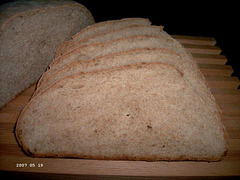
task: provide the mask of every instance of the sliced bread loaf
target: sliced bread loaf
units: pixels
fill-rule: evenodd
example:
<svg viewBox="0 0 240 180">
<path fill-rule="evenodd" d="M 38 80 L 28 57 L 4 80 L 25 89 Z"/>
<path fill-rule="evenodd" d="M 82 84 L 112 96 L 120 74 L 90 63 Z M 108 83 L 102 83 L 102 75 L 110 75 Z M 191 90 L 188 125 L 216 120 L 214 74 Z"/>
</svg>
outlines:
<svg viewBox="0 0 240 180">
<path fill-rule="evenodd" d="M 49 65 L 49 70 L 41 77 L 44 78 L 44 76 L 50 75 L 55 71 L 70 63 L 71 63 L 80 59 L 83 60 L 89 60 L 94 58 L 98 56 L 102 56 L 120 51 L 132 49 L 137 48 L 164 48 L 172 50 L 177 53 L 181 52 L 185 57 L 186 53 L 186 52 L 183 47 L 179 44 L 174 43 L 174 41 L 168 38 L 164 38 L 160 35 L 161 36 L 143 35 L 138 35 L 134 36 L 128 37 L 109 41 L 104 43 L 98 43 L 79 47 L 57 58 Z M 195 62 L 191 60 L 192 63 L 196 63 Z M 40 81 L 41 83 L 41 78 Z"/>
<path fill-rule="evenodd" d="M 177 54 L 170 50 L 165 49 L 161 48 L 139 48 L 137 49 L 132 49 L 111 54 L 95 58 L 89 61 L 84 61 L 82 60 L 76 61 L 67 65 L 53 73 L 51 76 L 49 76 L 39 84 L 37 89 L 34 94 L 35 95 L 42 91 L 56 81 L 60 80 L 60 79 L 73 74 L 81 72 L 89 72 L 104 69 L 109 69 L 117 66 L 121 66 L 129 64 L 133 64 L 145 62 L 160 62 L 172 65 L 177 68 L 182 72 L 183 72 L 184 76 L 195 89 L 199 89 L 198 85 L 199 80 L 196 76 L 195 69 L 194 70 L 188 60 L 182 58 Z"/>
<path fill-rule="evenodd" d="M 129 64 L 133 64 L 145 62 L 161 62 L 173 65 L 177 68 L 184 73 L 184 70 L 190 69 L 192 68 L 188 68 L 188 61 L 182 60 L 180 56 L 172 51 L 165 49 L 157 48 L 153 49 L 147 48 L 141 48 L 137 49 L 132 49 L 115 53 L 108 55 L 95 58 L 89 61 L 85 61 L 81 60 L 71 63 L 58 70 L 50 76 L 43 81 L 39 84 L 37 89 L 34 93 L 34 96 L 49 86 L 56 81 L 67 76 L 77 73 L 82 72 L 89 72 L 104 69 L 109 69 L 117 66 L 121 66 Z"/>
<path fill-rule="evenodd" d="M 185 58 L 183 58 L 179 55 L 170 50 L 157 48 L 152 49 L 150 48 L 141 48 L 139 49 L 133 49 L 119 52 L 111 54 L 104 56 L 98 57 L 89 61 L 85 61 L 81 60 L 71 63 L 58 70 L 50 76 L 49 76 L 39 84 L 37 89 L 34 94 L 34 96 L 42 91 L 53 83 L 67 76 L 80 72 L 86 72 L 112 68 L 118 66 L 137 63 L 148 62 L 160 62 L 172 65 L 177 68 L 183 73 L 184 77 L 190 86 L 197 95 L 200 96 L 201 101 L 205 102 L 207 107 L 211 109 L 215 115 L 219 118 L 222 116 L 219 112 L 219 108 L 217 105 L 215 100 L 207 86 L 200 82 L 205 82 L 205 80 L 200 78 L 196 72 L 196 68 L 193 67 L 191 61 Z M 218 109 L 217 112 L 213 109 Z"/>
<path fill-rule="evenodd" d="M 88 10 L 83 6 L 73 1 L 62 0 L 56 1 L 58 0 L 48 1 L 43 0 L 31 1 L 24 0 L 20 1 L 16 1 L 2 5 L 0 8 L 0 61 L 0 109 L 9 101 L 14 98 L 17 94 L 37 81 L 53 59 L 59 45 L 64 41 L 70 39 L 72 35 L 79 31 L 86 26 L 94 23 L 93 18 Z"/>
<path fill-rule="evenodd" d="M 56 52 L 56 57 L 60 56 L 62 52 L 66 48 L 70 45 L 83 39 L 85 39 L 95 35 L 103 33 L 110 30 L 116 30 L 127 26 L 134 25 L 151 25 L 151 23 L 148 19 L 142 18 L 125 18 L 123 19 L 117 20 L 113 20 L 96 23 L 83 29 L 75 35 L 72 38 L 72 40 L 64 42 L 58 49 L 57 54 Z"/>
<path fill-rule="evenodd" d="M 83 39 L 80 41 L 78 41 L 70 45 L 63 50 L 61 54 L 62 55 L 78 47 L 85 45 L 90 45 L 96 43 L 105 42 L 116 39 L 128 37 L 136 35 L 143 35 L 141 34 L 156 36 L 164 36 L 165 38 L 165 34 L 163 32 L 162 34 L 163 26 L 159 26 L 139 25 L 132 25 L 130 26 L 125 27 L 115 30 L 111 30 L 104 33 L 98 34 L 85 39 Z"/>
<path fill-rule="evenodd" d="M 130 160 L 146 160 L 150 161 L 163 160 L 197 160 L 216 161 L 221 159 L 227 149 L 226 142 L 225 131 L 220 119 L 218 119 L 193 90 L 189 86 L 181 72 L 172 66 L 160 63 L 146 63 L 144 64 L 134 64 L 107 70 L 97 71 L 89 73 L 79 73 L 62 79 L 40 93 L 31 100 L 22 112 L 17 122 L 16 129 L 16 136 L 19 143 L 27 153 L 35 157 L 69 157 L 103 159 Z"/>
</svg>

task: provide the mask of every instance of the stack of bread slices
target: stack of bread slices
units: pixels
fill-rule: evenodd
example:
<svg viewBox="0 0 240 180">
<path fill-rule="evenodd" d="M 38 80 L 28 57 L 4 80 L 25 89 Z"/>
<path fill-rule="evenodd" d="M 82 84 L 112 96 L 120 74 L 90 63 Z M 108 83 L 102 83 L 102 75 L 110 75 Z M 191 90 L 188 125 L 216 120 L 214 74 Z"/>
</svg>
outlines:
<svg viewBox="0 0 240 180">
<path fill-rule="evenodd" d="M 164 31 L 162 26 L 153 26 L 148 19 L 140 18 L 125 18 L 125 19 L 100 22 L 85 28 L 59 47 L 56 57 L 38 82 L 37 88 L 31 100 L 26 106 L 19 117 L 16 128 L 16 136 L 20 144 L 27 153 L 36 157 L 68 157 L 117 160 L 145 160 L 149 161 L 164 160 L 196 160 L 215 161 L 220 160 L 227 150 L 226 133 L 219 108 L 216 103 L 197 64 L 192 57 L 179 42 L 174 39 Z"/>
</svg>

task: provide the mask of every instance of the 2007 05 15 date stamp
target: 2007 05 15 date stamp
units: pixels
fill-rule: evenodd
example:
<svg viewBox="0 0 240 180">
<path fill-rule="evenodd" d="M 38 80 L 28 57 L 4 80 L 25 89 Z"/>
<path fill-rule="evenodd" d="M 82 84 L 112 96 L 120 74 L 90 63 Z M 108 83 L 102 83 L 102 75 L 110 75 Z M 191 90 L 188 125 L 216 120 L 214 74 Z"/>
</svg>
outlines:
<svg viewBox="0 0 240 180">
<path fill-rule="evenodd" d="M 42 168 L 44 165 L 41 163 L 16 163 L 16 167 L 19 168 L 24 168 L 28 167 L 33 168 Z"/>
</svg>

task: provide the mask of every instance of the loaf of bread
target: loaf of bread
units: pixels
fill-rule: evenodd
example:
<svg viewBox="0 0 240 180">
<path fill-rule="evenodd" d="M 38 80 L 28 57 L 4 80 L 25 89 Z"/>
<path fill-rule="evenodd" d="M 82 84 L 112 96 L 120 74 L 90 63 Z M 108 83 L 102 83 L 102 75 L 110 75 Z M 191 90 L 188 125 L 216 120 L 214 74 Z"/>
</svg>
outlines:
<svg viewBox="0 0 240 180">
<path fill-rule="evenodd" d="M 159 27 L 145 24 L 149 20 L 138 18 L 127 18 L 127 19 L 103 22 L 85 28 L 74 36 L 72 40 L 62 44 L 59 49 L 60 55 L 55 58 L 41 78 L 38 84 L 37 89 L 29 102 L 19 116 L 16 127 L 16 136 L 19 143 L 26 153 L 34 157 L 69 157 L 114 160 L 145 160 L 149 161 L 166 160 L 185 160 L 218 161 L 227 153 L 227 135 L 222 120 L 221 112 L 197 64 L 189 53 L 183 48 L 184 47 Z M 139 24 L 134 24 L 137 20 Z"/>
<path fill-rule="evenodd" d="M 86 46 L 82 46 L 75 49 L 57 58 L 50 64 L 50 68 L 47 72 L 43 74 L 39 81 L 38 86 L 39 87 L 44 79 L 50 77 L 53 73 L 62 68 L 66 65 L 70 63 L 74 62 L 78 60 L 89 60 L 97 57 L 102 56 L 113 53 L 130 49 L 141 48 L 163 48 L 171 50 L 176 53 L 178 53 L 184 60 L 188 61 L 189 67 L 187 67 L 194 70 L 195 72 L 191 78 L 195 78 L 194 84 L 196 88 L 196 92 L 202 97 L 207 104 L 206 105 L 211 107 L 213 110 L 218 109 L 213 97 L 208 89 L 207 89 L 205 80 L 198 67 L 195 61 L 188 55 L 184 49 L 179 43 L 175 41 L 163 32 L 160 32 L 158 36 L 146 35 L 147 34 L 133 36 L 124 38 L 121 38 L 103 43 L 99 43 L 93 44 Z M 216 115 L 220 116 L 218 111 L 215 111 Z"/>
<path fill-rule="evenodd" d="M 174 49 L 178 50 L 178 44 L 171 43 L 172 41 L 173 40 L 167 38 L 163 38 L 164 33 L 159 33 L 159 35 L 155 36 L 144 34 L 128 37 L 116 39 L 103 43 L 99 43 L 93 44 L 86 46 L 85 45 L 77 48 L 61 56 L 60 56 L 53 60 L 53 62 L 49 65 L 49 69 L 41 78 L 39 84 L 46 76 L 50 76 L 52 73 L 66 65 L 80 59 L 83 60 L 89 60 L 96 57 L 101 56 L 103 56 L 110 53 L 114 53 L 120 51 L 137 48 L 161 48 Z"/>
<path fill-rule="evenodd" d="M 134 64 L 143 62 L 147 63 L 148 62 L 162 62 L 173 65 L 183 72 L 188 71 L 194 71 L 190 67 L 185 59 L 183 61 L 179 55 L 170 50 L 158 48 L 138 48 L 136 49 L 131 49 L 126 51 L 122 51 L 104 56 L 101 56 L 88 61 L 79 60 L 69 64 L 60 69 L 44 80 L 38 87 L 34 94 L 35 95 L 55 82 L 67 76 L 80 72 L 89 72 L 104 69 L 109 69 L 117 66 L 121 66 L 129 64 Z M 193 73 L 189 73 L 190 77 Z"/>
<path fill-rule="evenodd" d="M 82 5 L 73 1 L 63 0 L 54 0 L 50 1 L 40 0 L 22 0 L 5 4 L 0 7 L 0 64 L 1 62 L 0 71 L 0 108 L 4 106 L 9 101 L 15 97 L 19 93 L 26 88 L 37 81 L 42 74 L 46 71 L 46 69 L 53 59 L 57 50 L 57 49 L 62 42 L 68 40 L 83 28 L 94 23 L 94 19 L 88 10 Z"/>
<path fill-rule="evenodd" d="M 159 63 L 146 63 L 123 66 L 111 69 L 87 73 L 78 73 L 60 80 L 34 97 L 26 107 L 19 117 L 16 129 L 17 139 L 26 152 L 36 157 L 71 157 L 101 159 L 132 160 L 146 160 L 150 161 L 161 160 L 198 160 L 215 161 L 220 159 L 226 150 L 225 132 L 222 123 L 212 112 L 192 89 L 186 81 L 182 72 L 170 65 Z"/>
</svg>

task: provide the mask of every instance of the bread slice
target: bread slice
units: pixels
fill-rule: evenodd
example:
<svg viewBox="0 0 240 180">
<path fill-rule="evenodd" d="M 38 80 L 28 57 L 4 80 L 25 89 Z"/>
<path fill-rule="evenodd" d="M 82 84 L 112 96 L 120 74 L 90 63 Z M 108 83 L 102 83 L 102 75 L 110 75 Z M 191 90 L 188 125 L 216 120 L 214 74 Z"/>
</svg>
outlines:
<svg viewBox="0 0 240 180">
<path fill-rule="evenodd" d="M 56 54 L 56 57 L 60 56 L 60 55 L 64 49 L 68 47 L 70 45 L 83 39 L 85 39 L 95 35 L 103 33 L 110 30 L 116 30 L 127 26 L 134 25 L 151 25 L 151 22 L 148 20 L 150 19 L 140 18 L 126 18 L 118 20 L 113 20 L 96 23 L 92 25 L 85 28 L 72 37 L 72 40 L 64 42 L 59 48 Z"/>
<path fill-rule="evenodd" d="M 0 6 L 0 85 L 0 109 L 8 102 L 14 98 L 18 94 L 32 84 L 37 82 L 40 77 L 46 70 L 48 66 L 53 59 L 59 45 L 64 41 L 70 39 L 72 35 L 79 31 L 86 26 L 95 22 L 91 14 L 84 6 L 73 1 L 62 0 L 60 1 L 50 1 L 40 0 L 36 1 L 26 0 L 21 1 L 14 1 Z"/>
<path fill-rule="evenodd" d="M 130 26 L 125 27 L 115 30 L 111 30 L 104 33 L 98 34 L 85 39 L 83 39 L 74 43 L 73 43 L 67 47 L 62 51 L 61 55 L 72 50 L 84 45 L 90 45 L 96 43 L 105 42 L 116 39 L 128 37 L 136 35 L 140 35 L 144 34 L 147 35 L 158 36 L 162 35 L 163 26 L 159 26 L 139 25 L 132 25 Z M 171 39 L 173 38 L 168 38 Z"/>
<path fill-rule="evenodd" d="M 82 46 L 75 49 L 55 59 L 49 66 L 49 70 L 46 72 L 44 74 L 41 78 L 39 82 L 40 83 L 47 76 L 51 76 L 52 73 L 66 65 L 73 62 L 81 59 L 82 60 L 89 60 L 95 58 L 99 56 L 103 56 L 108 54 L 131 49 L 140 48 L 164 48 L 172 50 L 177 53 L 181 53 L 181 56 L 187 56 L 185 49 L 178 43 L 175 42 L 175 41 L 168 38 L 164 38 L 165 36 L 166 35 L 159 34 L 159 36 L 145 35 L 138 35 L 114 40 L 103 43 L 98 43 L 86 46 Z M 191 63 L 195 63 L 195 62 L 191 60 L 190 59 Z"/>
<path fill-rule="evenodd" d="M 199 98 L 186 81 L 182 73 L 173 66 L 160 63 L 146 63 L 144 64 L 137 64 L 105 70 L 88 73 L 79 73 L 62 79 L 49 87 L 33 98 L 23 110 L 17 122 L 16 129 L 16 136 L 19 143 L 27 153 L 35 157 L 68 157 L 102 159 L 129 160 L 145 160 L 149 161 L 164 160 L 193 160 L 216 161 L 221 159 L 227 149 L 224 126 L 221 121 L 206 106 Z"/>
<path fill-rule="evenodd" d="M 174 53 L 173 51 L 161 48 L 140 48 L 136 49 L 132 49 L 115 53 L 109 55 L 98 57 L 89 61 L 85 61 L 81 60 L 71 63 L 58 70 L 50 76 L 49 76 L 44 80 L 40 84 L 34 94 L 35 95 L 42 91 L 56 81 L 60 80 L 60 79 L 73 74 L 81 72 L 89 72 L 104 69 L 109 69 L 114 67 L 145 62 L 160 62 L 172 65 L 177 68 L 182 72 L 183 72 L 184 76 L 195 89 L 203 89 L 198 86 L 202 86 L 202 84 L 198 84 L 199 80 L 196 76 L 195 69 L 192 68 L 192 66 L 187 59 L 182 59 L 179 54 Z"/>
<path fill-rule="evenodd" d="M 209 105 L 212 110 L 219 109 L 215 102 L 215 100 L 206 84 L 205 80 L 199 69 L 197 64 L 189 54 L 185 50 L 180 43 L 173 39 L 169 39 L 170 36 L 166 33 L 163 37 L 147 35 L 140 35 L 109 41 L 105 43 L 98 43 L 87 46 L 83 46 L 76 49 L 56 59 L 52 62 L 48 71 L 43 74 L 38 83 L 37 88 L 41 85 L 43 80 L 50 76 L 59 69 L 63 67 L 68 64 L 78 60 L 89 60 L 101 56 L 121 51 L 138 48 L 163 48 L 171 50 L 180 55 L 182 59 L 187 59 L 189 68 L 195 70 L 195 78 L 199 85 L 196 83 L 195 87 L 199 86 L 201 89 L 196 90 L 208 107 Z M 219 117 L 218 111 L 214 112 Z M 208 100 L 211 99 L 211 101 Z"/>
<path fill-rule="evenodd" d="M 125 38 L 121 38 L 116 40 L 109 41 L 105 43 L 98 43 L 87 46 L 83 46 L 76 49 L 56 59 L 51 63 L 50 68 L 41 78 L 37 87 L 39 87 L 44 79 L 51 76 L 56 70 L 60 69 L 66 65 L 75 61 L 80 60 L 89 60 L 101 56 L 121 51 L 138 48 L 163 48 L 171 50 L 180 55 L 182 59 L 188 62 L 188 68 L 192 69 L 195 73 L 193 78 L 196 80 L 192 81 L 195 83 L 194 87 L 200 87 L 195 89 L 201 98 L 212 111 L 220 118 L 221 114 L 217 113 L 220 111 L 206 83 L 205 79 L 199 69 L 197 63 L 193 59 L 190 54 L 187 53 L 180 43 L 173 39 L 171 40 L 169 35 L 164 32 L 166 34 L 162 36 L 141 35 L 133 36 Z M 216 108 L 219 111 L 215 111 Z"/>
<path fill-rule="evenodd" d="M 80 72 L 87 72 L 111 68 L 124 65 L 145 62 L 160 62 L 172 65 L 181 71 L 184 75 L 185 80 L 189 83 L 190 86 L 196 94 L 200 97 L 201 101 L 205 102 L 207 107 L 212 110 L 215 115 L 219 118 L 221 118 L 221 113 L 219 113 L 220 110 L 215 100 L 206 84 L 204 79 L 201 79 L 197 73 L 198 69 L 193 67 L 189 60 L 185 58 L 181 58 L 180 54 L 177 54 L 170 50 L 158 48 L 152 48 L 154 49 L 146 48 L 140 48 L 138 49 L 134 49 L 123 51 L 100 57 L 96 58 L 92 60 L 88 61 L 79 60 L 69 64 L 60 69 L 47 78 L 38 86 L 36 91 L 35 91 L 33 96 L 35 96 L 53 83 L 67 76 Z M 215 109 L 219 109 L 216 112 Z"/>
</svg>

